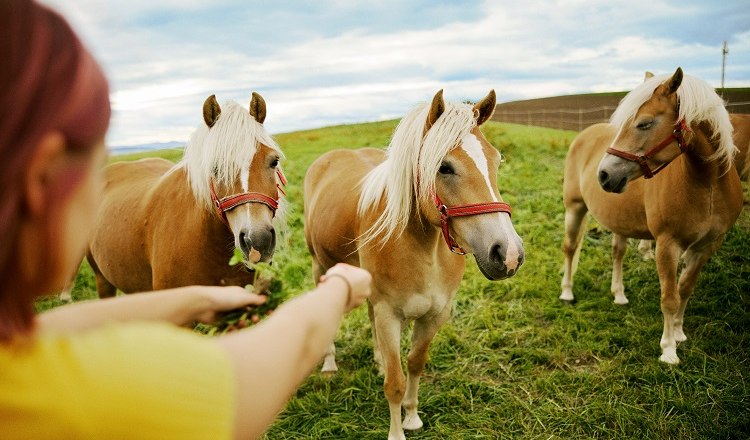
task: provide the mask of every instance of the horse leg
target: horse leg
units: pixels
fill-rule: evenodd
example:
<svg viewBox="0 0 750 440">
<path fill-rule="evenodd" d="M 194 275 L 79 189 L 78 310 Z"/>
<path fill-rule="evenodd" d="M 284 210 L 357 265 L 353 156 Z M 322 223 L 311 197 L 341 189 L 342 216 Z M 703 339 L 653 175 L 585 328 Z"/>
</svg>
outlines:
<svg viewBox="0 0 750 440">
<path fill-rule="evenodd" d="M 384 376 L 384 370 L 382 354 L 380 350 L 379 344 L 377 338 L 377 334 L 376 327 L 372 324 L 371 326 L 373 346 L 373 350 L 374 360 L 379 374 Z M 374 312 L 372 304 L 368 301 L 367 303 L 368 307 L 368 314 L 371 324 L 374 323 Z"/>
<path fill-rule="evenodd" d="M 637 248 L 641 256 L 644 261 L 653 260 L 655 257 L 652 247 L 652 240 L 647 240 L 643 239 L 640 240 Z"/>
<path fill-rule="evenodd" d="M 674 333 L 676 342 L 684 342 L 687 338 L 683 330 L 684 313 L 697 281 L 698 276 L 703 267 L 710 257 L 718 248 L 723 240 L 722 237 L 707 248 L 700 251 L 689 249 L 685 253 L 683 258 L 685 264 L 678 282 L 678 290 L 680 297 L 680 304 L 674 320 Z"/>
<path fill-rule="evenodd" d="M 415 321 L 413 331 L 411 348 L 408 355 L 406 389 L 402 405 L 405 411 L 405 415 L 403 423 L 403 429 L 412 431 L 421 429 L 423 424 L 417 412 L 418 400 L 419 381 L 427 360 L 429 345 L 440 327 L 449 319 L 452 310 L 450 302 L 437 317 L 422 318 Z"/>
<path fill-rule="evenodd" d="M 656 252 L 656 263 L 660 284 L 661 294 L 660 303 L 663 316 L 663 333 L 660 342 L 662 353 L 659 360 L 671 364 L 676 364 L 680 361 L 676 351 L 675 319 L 681 305 L 681 301 L 678 294 L 676 279 L 679 258 L 681 251 L 679 245 L 670 240 L 666 242 L 657 239 Z"/>
<path fill-rule="evenodd" d="M 107 280 L 102 273 L 98 267 L 95 260 L 89 251 L 86 257 L 93 271 L 95 276 L 96 288 L 99 298 L 108 298 L 116 296 L 116 287 Z"/>
<path fill-rule="evenodd" d="M 565 218 L 565 231 L 563 245 L 564 262 L 563 269 L 563 276 L 561 284 L 561 294 L 559 299 L 567 303 L 572 303 L 575 299 L 572 291 L 573 285 L 573 278 L 577 269 L 578 259 L 579 259 L 584 230 L 587 209 L 584 203 L 580 202 L 566 207 Z"/>
<path fill-rule="evenodd" d="M 390 426 L 388 440 L 405 440 L 401 417 L 401 408 L 405 390 L 405 379 L 401 365 L 400 350 L 400 339 L 402 328 L 402 321 L 394 315 L 387 304 L 381 304 L 381 308 L 375 305 L 373 326 L 377 329 L 377 338 L 383 358 L 385 370 L 384 381 L 384 393 L 388 402 L 390 415 Z"/>
<path fill-rule="evenodd" d="M 612 238 L 612 251 L 613 267 L 611 285 L 611 292 L 614 297 L 614 304 L 625 305 L 629 302 L 624 293 L 623 274 L 623 259 L 627 246 L 627 238 L 619 234 L 613 233 Z"/>
</svg>

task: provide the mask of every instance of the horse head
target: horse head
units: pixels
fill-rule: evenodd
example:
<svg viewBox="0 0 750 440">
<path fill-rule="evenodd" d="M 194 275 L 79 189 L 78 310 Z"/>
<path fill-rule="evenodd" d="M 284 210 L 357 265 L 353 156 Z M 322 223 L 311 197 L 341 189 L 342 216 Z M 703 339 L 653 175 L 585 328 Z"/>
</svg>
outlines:
<svg viewBox="0 0 750 440">
<path fill-rule="evenodd" d="M 497 101 L 493 89 L 489 94 L 470 109 L 473 115 L 470 128 L 445 155 L 432 159 L 435 166 L 429 167 L 430 160 L 426 159 L 426 167 L 434 169 L 434 179 L 426 179 L 426 186 L 421 188 L 420 209 L 429 222 L 441 229 L 448 247 L 455 253 L 472 253 L 481 271 L 488 279 L 495 280 L 514 275 L 524 260 L 524 252 L 521 238 L 517 234 L 511 221 L 510 206 L 504 203 L 498 189 L 496 177 L 502 158 L 500 153 L 485 138 L 479 127 L 492 116 Z M 441 142 L 442 132 L 446 129 L 440 125 L 453 124 L 451 119 L 458 106 L 446 107 L 441 89 L 433 98 L 424 127 L 423 149 L 429 148 L 431 144 Z"/>
<path fill-rule="evenodd" d="M 248 262 L 266 262 L 271 260 L 276 246 L 276 225 L 283 214 L 282 186 L 286 183 L 279 164 L 284 155 L 262 126 L 266 115 L 266 103 L 258 93 L 253 93 L 248 111 L 232 101 L 226 104 L 223 111 L 213 94 L 203 104 L 203 118 L 206 126 L 199 131 L 202 135 L 190 141 L 202 140 L 199 154 L 195 155 L 193 166 L 209 170 L 197 184 L 202 186 L 202 192 L 196 192 L 196 182 L 192 181 L 196 195 L 205 194 L 205 188 L 209 187 L 211 209 L 217 220 L 221 220 L 234 236 L 235 247 L 240 249 Z"/>
<path fill-rule="evenodd" d="M 619 125 L 617 134 L 610 147 L 600 162 L 598 170 L 599 183 L 606 192 L 623 193 L 628 182 L 643 176 L 649 179 L 688 148 L 686 137 L 690 132 L 690 126 L 678 116 L 680 102 L 677 92 L 683 80 L 683 71 L 678 67 L 674 74 L 666 79 L 647 74 L 643 84 L 632 91 L 621 103 L 613 115 L 613 121 L 620 119 L 627 110 L 630 114 Z M 647 93 L 651 96 L 642 96 Z"/>
</svg>

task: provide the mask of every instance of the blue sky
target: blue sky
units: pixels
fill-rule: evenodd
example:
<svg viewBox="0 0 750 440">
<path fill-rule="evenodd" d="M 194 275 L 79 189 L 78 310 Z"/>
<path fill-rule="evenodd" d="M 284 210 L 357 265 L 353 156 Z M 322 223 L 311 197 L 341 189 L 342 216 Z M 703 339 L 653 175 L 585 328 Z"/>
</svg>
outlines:
<svg viewBox="0 0 750 440">
<path fill-rule="evenodd" d="M 493 87 L 500 102 L 564 94 L 629 90 L 642 81 L 644 70 L 667 74 L 677 67 L 718 87 L 721 79 L 721 46 L 725 39 L 729 45 L 725 81 L 727 87 L 750 87 L 750 0 L 647 0 L 603 1 L 585 0 L 529 1 L 326 0 L 308 1 L 170 0 L 42 0 L 65 14 L 103 65 L 111 81 L 114 113 L 108 143 L 113 146 L 170 141 L 185 141 L 202 121 L 201 106 L 207 95 L 216 94 L 220 104 L 230 99 L 247 105 L 252 91 L 258 91 L 268 104 L 267 130 L 274 133 L 339 124 L 398 118 L 416 104 L 428 100 L 442 87 L 449 100 L 480 99 Z"/>
</svg>

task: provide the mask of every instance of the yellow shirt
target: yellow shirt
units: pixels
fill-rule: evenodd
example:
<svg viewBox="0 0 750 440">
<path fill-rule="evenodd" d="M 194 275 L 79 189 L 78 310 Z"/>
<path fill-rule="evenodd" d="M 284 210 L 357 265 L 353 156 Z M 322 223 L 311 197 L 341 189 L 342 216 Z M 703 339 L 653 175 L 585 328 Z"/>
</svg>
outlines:
<svg viewBox="0 0 750 440">
<path fill-rule="evenodd" d="M 229 357 L 207 338 L 166 324 L 139 323 L 112 325 L 86 332 L 66 335 L 41 335 L 32 341 L 22 344 L 0 345 L 0 438 L 5 439 L 207 439 L 226 439 L 231 437 L 236 397 Z"/>
</svg>

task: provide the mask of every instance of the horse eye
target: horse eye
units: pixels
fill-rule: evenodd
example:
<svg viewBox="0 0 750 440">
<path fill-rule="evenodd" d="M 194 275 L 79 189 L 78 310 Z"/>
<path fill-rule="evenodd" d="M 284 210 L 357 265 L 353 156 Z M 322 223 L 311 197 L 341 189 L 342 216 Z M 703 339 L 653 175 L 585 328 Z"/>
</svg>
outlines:
<svg viewBox="0 0 750 440">
<path fill-rule="evenodd" d="M 653 123 L 652 119 L 647 121 L 645 121 L 638 123 L 636 127 L 640 130 L 647 130 L 652 127 Z"/>
<path fill-rule="evenodd" d="M 454 170 L 452 166 L 446 163 L 442 163 L 438 171 L 441 174 L 447 175 L 454 174 Z"/>
<path fill-rule="evenodd" d="M 280 159 L 276 158 L 271 162 L 270 167 L 272 168 L 276 168 L 279 164 L 279 160 Z"/>
</svg>

